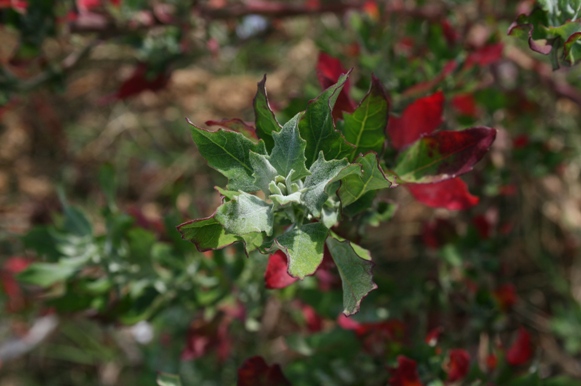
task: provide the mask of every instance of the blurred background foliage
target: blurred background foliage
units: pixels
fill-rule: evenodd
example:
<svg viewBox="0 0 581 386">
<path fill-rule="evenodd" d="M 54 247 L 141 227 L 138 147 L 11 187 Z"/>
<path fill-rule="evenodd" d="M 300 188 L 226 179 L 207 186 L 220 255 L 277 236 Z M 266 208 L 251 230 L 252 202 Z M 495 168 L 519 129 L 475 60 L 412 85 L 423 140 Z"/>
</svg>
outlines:
<svg viewBox="0 0 581 386">
<path fill-rule="evenodd" d="M 254 354 L 281 365 L 284 375 L 296 385 L 397 385 L 409 378 L 422 384 L 577 385 L 581 378 L 581 253 L 581 158 L 581 71 L 571 58 L 579 42 L 561 34 L 551 57 L 532 51 L 525 26 L 508 36 L 517 17 L 521 26 L 537 22 L 532 12 L 547 12 L 547 4 L 574 8 L 577 3 L 500 0 L 383 1 L 129 0 L 0 0 L 0 307 L 0 385 L 154 385 L 157 372 L 179 373 L 185 385 L 234 385 L 238 367 Z M 393 115 L 400 116 L 413 101 L 437 91 L 444 92 L 444 129 L 486 125 L 499 131 L 489 155 L 464 179 L 480 203 L 463 212 L 430 208 L 416 201 L 404 188 L 381 194 L 399 207 L 391 219 L 367 230 L 361 243 L 372 252 L 377 289 L 363 301 L 360 313 L 352 318 L 339 317 L 342 293 L 331 270 L 279 290 L 265 289 L 264 278 L 268 257 L 257 254 L 246 258 L 239 247 L 203 254 L 181 239 L 174 226 L 188 219 L 210 215 L 220 203 L 214 187 L 225 182 L 207 166 L 192 144 L 184 117 L 196 122 L 236 118 L 253 123 L 252 101 L 258 81 L 266 74 L 270 103 L 283 123 L 321 92 L 316 75 L 321 51 L 339 60 L 345 69 L 353 68 L 350 95 L 357 101 L 365 95 L 373 72 L 388 90 Z M 454 349 L 465 350 L 468 365 L 452 354 Z M 412 370 L 405 374 L 403 357 L 413 359 Z M 566 41 L 573 45 L 565 54 L 558 50 Z M 562 20 L 548 17 L 556 28 Z"/>
</svg>

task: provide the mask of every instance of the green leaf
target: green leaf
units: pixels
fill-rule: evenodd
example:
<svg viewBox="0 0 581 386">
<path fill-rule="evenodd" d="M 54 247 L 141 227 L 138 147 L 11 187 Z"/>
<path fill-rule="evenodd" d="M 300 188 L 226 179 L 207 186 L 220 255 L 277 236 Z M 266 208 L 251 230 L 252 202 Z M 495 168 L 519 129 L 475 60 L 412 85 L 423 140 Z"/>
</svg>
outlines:
<svg viewBox="0 0 581 386">
<path fill-rule="evenodd" d="M 178 375 L 169 374 L 165 373 L 160 373 L 157 378 L 157 385 L 160 386 L 181 386 L 182 384 L 180 379 Z"/>
<path fill-rule="evenodd" d="M 268 236 L 272 235 L 273 229 L 273 205 L 267 203 L 255 196 L 244 193 L 219 207 L 216 212 L 215 217 L 224 227 L 228 233 L 232 233 L 236 235 L 242 235 L 254 232 L 265 232 Z"/>
<path fill-rule="evenodd" d="M 335 129 L 332 114 L 333 107 L 341 90 L 344 86 L 349 74 L 344 74 L 339 79 L 337 83 L 327 89 L 315 99 L 309 103 L 305 112 L 299 123 L 300 136 L 306 141 L 306 147 L 305 154 L 307 161 L 305 166 L 309 167 L 314 163 L 320 151 L 323 151 L 326 159 L 340 159 L 353 152 L 353 145 L 347 142 L 341 133 Z"/>
<path fill-rule="evenodd" d="M 318 158 L 315 163 L 314 162 L 309 170 L 311 174 L 305 180 L 304 188 L 306 189 L 302 197 L 305 205 L 313 215 L 317 217 L 321 215 L 321 211 L 329 196 L 326 187 L 348 164 L 347 159 L 326 161 L 322 151 L 321 151 Z"/>
<path fill-rule="evenodd" d="M 280 175 L 287 176 L 291 170 L 295 170 L 292 179 L 294 181 L 304 178 L 310 174 L 305 165 L 306 159 L 305 155 L 306 143 L 300 136 L 298 124 L 303 113 L 299 113 L 285 124 L 279 133 L 273 133 L 274 145 L 270 157 L 270 162 L 276 169 Z"/>
<path fill-rule="evenodd" d="M 370 292 L 378 287 L 373 281 L 371 271 L 373 266 L 369 252 L 359 246 L 348 241 L 341 241 L 333 237 L 329 237 L 326 242 L 330 252 L 337 267 L 342 281 L 343 293 L 343 313 L 348 316 L 358 312 L 361 300 Z"/>
<path fill-rule="evenodd" d="M 58 263 L 53 264 L 49 263 L 33 263 L 17 275 L 18 280 L 24 283 L 35 285 L 42 287 L 48 287 L 58 282 L 63 281 L 72 276 L 77 270 L 77 266 Z"/>
<path fill-rule="evenodd" d="M 367 193 L 371 191 L 389 188 L 392 183 L 387 179 L 379 165 L 375 153 L 369 153 L 364 156 L 358 158 L 356 162 L 361 165 L 361 170 L 359 174 L 350 174 L 343 179 L 338 193 L 342 203 L 343 208 L 355 202 Z"/>
<path fill-rule="evenodd" d="M 251 164 L 254 170 L 253 176 L 255 185 L 259 187 L 267 196 L 270 194 L 269 185 L 275 178 L 279 174 L 273 166 L 270 161 L 268 156 L 251 152 L 250 157 Z"/>
<path fill-rule="evenodd" d="M 364 154 L 370 151 L 378 153 L 382 151 L 386 138 L 385 134 L 388 118 L 389 103 L 384 89 L 380 81 L 373 75 L 371 87 L 369 91 L 355 111 L 352 113 L 344 113 L 344 123 L 342 127 L 342 131 L 347 141 L 355 146 L 349 158 L 352 162 L 359 154 Z"/>
<path fill-rule="evenodd" d="M 302 279 L 306 276 L 314 274 L 314 273 L 322 261 L 324 249 L 324 243 L 329 231 L 322 223 L 310 223 L 292 229 L 286 232 L 277 238 L 276 242 L 287 256 L 289 264 L 288 273 L 292 276 Z"/>
<path fill-rule="evenodd" d="M 277 121 L 274 114 L 269 105 L 267 94 L 265 86 L 266 80 L 266 74 L 258 84 L 258 89 L 253 103 L 255 115 L 255 120 L 256 132 L 259 138 L 263 140 L 268 150 L 272 149 L 274 145 L 272 134 L 281 130 L 280 124 Z"/>
<path fill-rule="evenodd" d="M 189 119 L 188 121 L 192 126 L 192 137 L 203 157 L 207 160 L 209 165 L 227 177 L 229 181 L 228 186 L 228 190 L 241 190 L 247 192 L 253 192 L 259 190 L 255 184 L 253 175 L 254 171 L 250 161 L 250 152 L 254 152 L 260 154 L 266 154 L 266 150 L 263 142 L 254 143 L 249 139 L 238 133 L 221 129 L 213 132 L 196 127 Z"/>
<path fill-rule="evenodd" d="M 227 234 L 223 226 L 212 215 L 211 217 L 198 219 L 189 221 L 182 224 L 177 227 L 178 230 L 181 234 L 183 239 L 191 242 L 195 244 L 198 250 L 202 252 L 215 249 L 219 249 L 232 244 L 237 241 L 240 241 L 240 238 L 232 234 Z"/>
</svg>

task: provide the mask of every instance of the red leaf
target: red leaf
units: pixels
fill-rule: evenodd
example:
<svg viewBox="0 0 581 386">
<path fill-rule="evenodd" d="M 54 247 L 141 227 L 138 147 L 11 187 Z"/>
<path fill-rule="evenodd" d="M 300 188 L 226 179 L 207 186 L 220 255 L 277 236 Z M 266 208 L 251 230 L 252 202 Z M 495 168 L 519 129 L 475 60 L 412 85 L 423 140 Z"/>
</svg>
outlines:
<svg viewBox="0 0 581 386">
<path fill-rule="evenodd" d="M 478 113 L 476 102 L 472 94 L 460 94 L 453 97 L 452 101 L 452 105 L 456 111 L 462 115 L 469 117 L 476 117 Z"/>
<path fill-rule="evenodd" d="M 317 314 L 314 308 L 306 304 L 300 304 L 300 308 L 304 317 L 308 331 L 312 333 L 317 332 L 322 330 L 323 326 L 323 320 L 321 316 Z"/>
<path fill-rule="evenodd" d="M 449 354 L 449 358 L 447 366 L 448 380 L 450 382 L 455 382 L 464 378 L 468 373 L 470 365 L 470 357 L 467 351 L 462 349 L 452 349 Z"/>
<path fill-rule="evenodd" d="M 11 8 L 15 10 L 20 12 L 25 11 L 28 7 L 28 1 L 24 0 L 0 0 L 0 9 L 3 8 Z"/>
<path fill-rule="evenodd" d="M 417 100 L 408 106 L 403 112 L 401 117 L 390 117 L 387 128 L 388 133 L 390 137 L 392 146 L 396 149 L 399 150 L 411 144 L 417 140 L 423 135 L 433 132 L 443 121 L 442 116 L 443 111 L 444 97 L 443 93 L 440 91 L 432 95 Z"/>
<path fill-rule="evenodd" d="M 223 362 L 227 359 L 230 354 L 232 346 L 232 340 L 228 332 L 228 329 L 232 319 L 230 316 L 221 313 L 215 318 L 209 322 L 202 319 L 198 319 L 193 322 L 188 331 L 186 341 L 186 345 L 181 354 L 181 359 L 186 361 L 196 359 L 204 356 L 211 351 L 215 351 L 218 355 L 218 359 Z"/>
<path fill-rule="evenodd" d="M 224 119 L 219 121 L 215 120 L 211 120 L 204 122 L 208 126 L 217 126 L 225 128 L 245 134 L 246 133 L 250 134 L 252 137 L 257 138 L 255 126 L 238 118 L 234 118 L 230 119 Z"/>
<path fill-rule="evenodd" d="M 100 102 L 102 104 L 107 104 L 119 100 L 127 99 L 148 90 L 151 91 L 158 91 L 166 87 L 170 79 L 170 75 L 163 72 L 158 73 L 152 78 L 148 77 L 148 69 L 146 63 L 140 63 L 134 70 L 132 74 L 123 82 L 115 93 L 109 96 L 102 98 Z"/>
<path fill-rule="evenodd" d="M 485 66 L 492 64 L 500 60 L 502 57 L 504 47 L 502 43 L 494 43 L 481 47 L 469 54 L 466 60 L 465 67 L 468 68 L 474 65 Z"/>
<path fill-rule="evenodd" d="M 340 327 L 346 330 L 350 330 L 354 331 L 359 339 L 361 340 L 366 351 L 376 354 L 380 354 L 385 351 L 388 342 L 402 342 L 405 337 L 405 326 L 402 321 L 395 319 L 387 320 L 379 322 L 367 323 L 360 323 L 349 318 L 341 314 L 337 320 L 337 322 Z"/>
<path fill-rule="evenodd" d="M 426 336 L 425 341 L 428 345 L 434 347 L 437 343 L 439 338 L 443 331 L 443 327 L 439 326 L 430 330 Z"/>
<path fill-rule="evenodd" d="M 3 290 L 7 297 L 6 308 L 7 312 L 17 312 L 26 307 L 26 300 L 24 294 L 15 277 L 19 273 L 28 267 L 32 261 L 26 258 L 15 256 L 7 259 L 0 270 L 0 283 Z"/>
<path fill-rule="evenodd" d="M 291 384 L 285 377 L 279 365 L 277 364 L 269 366 L 261 356 L 255 356 L 246 360 L 238 370 L 238 377 L 237 386 L 290 386 Z"/>
<path fill-rule="evenodd" d="M 430 207 L 437 208 L 444 208 L 450 210 L 462 210 L 467 209 L 475 205 L 479 202 L 479 198 L 470 194 L 466 184 L 459 178 L 453 178 L 436 183 L 428 184 L 407 184 L 405 185 L 416 200 Z"/>
<path fill-rule="evenodd" d="M 325 89 L 337 83 L 340 76 L 349 72 L 343 68 L 341 62 L 337 59 L 323 52 L 322 51 L 319 55 L 316 67 L 317 77 L 322 88 Z M 333 111 L 333 118 L 336 120 L 342 118 L 342 112 L 345 111 L 350 113 L 354 111 L 357 106 L 349 96 L 350 86 L 350 81 L 347 80 L 336 101 Z"/>
<path fill-rule="evenodd" d="M 288 272 L 288 262 L 287 257 L 283 251 L 279 250 L 270 255 L 267 267 L 265 273 L 265 280 L 266 288 L 271 289 L 280 289 L 288 286 L 298 280 L 298 279 L 291 276 Z"/>
<path fill-rule="evenodd" d="M 530 333 L 524 328 L 520 326 L 518 333 L 517 338 L 509 348 L 506 355 L 507 361 L 511 366 L 518 366 L 523 365 L 530 361 L 533 355 L 533 348 Z"/>
<path fill-rule="evenodd" d="M 524 147 L 528 146 L 530 142 L 530 137 L 526 134 L 521 134 L 514 138 L 512 141 L 513 148 L 518 149 L 524 148 Z"/>
<path fill-rule="evenodd" d="M 425 245 L 433 249 L 437 249 L 453 240 L 457 235 L 457 233 L 453 223 L 445 219 L 438 218 L 436 219 L 425 223 L 422 230 L 422 240 Z"/>
<path fill-rule="evenodd" d="M 449 45 L 453 45 L 457 43 L 460 37 L 460 35 L 451 25 L 448 20 L 443 20 L 441 23 L 442 31 L 444 36 L 446 40 Z"/>
<path fill-rule="evenodd" d="M 507 283 L 500 286 L 495 290 L 493 292 L 493 296 L 498 303 L 501 310 L 505 312 L 509 311 L 516 303 L 518 298 L 516 292 L 515 286 L 511 283 Z"/>
<path fill-rule="evenodd" d="M 398 360 L 398 364 L 397 368 L 391 370 L 391 376 L 389 380 L 389 386 L 423 386 L 419 378 L 419 375 L 417 370 L 417 366 L 415 361 L 404 356 L 400 355 L 397 359 Z"/>
</svg>

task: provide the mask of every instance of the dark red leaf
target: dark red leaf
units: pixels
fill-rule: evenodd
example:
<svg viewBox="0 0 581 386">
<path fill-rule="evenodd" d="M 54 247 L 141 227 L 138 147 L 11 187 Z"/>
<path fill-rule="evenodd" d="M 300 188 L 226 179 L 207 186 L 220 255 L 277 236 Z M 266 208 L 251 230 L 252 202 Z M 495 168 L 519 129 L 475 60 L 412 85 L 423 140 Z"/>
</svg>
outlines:
<svg viewBox="0 0 581 386">
<path fill-rule="evenodd" d="M 188 331 L 186 339 L 186 345 L 181 354 L 181 359 L 187 361 L 199 358 L 207 354 L 212 351 L 216 352 L 219 360 L 223 362 L 229 357 L 232 347 L 232 339 L 227 331 L 233 318 L 221 312 L 214 319 L 209 322 L 201 318 L 193 321 Z"/>
<path fill-rule="evenodd" d="M 453 178 L 436 183 L 428 184 L 407 184 L 405 185 L 416 200 L 430 207 L 437 208 L 444 208 L 450 210 L 465 210 L 475 205 L 479 202 L 479 198 L 470 194 L 466 184 L 459 178 Z"/>
<path fill-rule="evenodd" d="M 524 148 L 524 147 L 528 146 L 530 142 L 530 137 L 526 134 L 522 134 L 515 137 L 512 142 L 513 148 L 518 149 Z"/>
<path fill-rule="evenodd" d="M 469 117 L 476 117 L 478 113 L 476 102 L 472 94 L 460 94 L 452 98 L 452 105 L 457 112 L 462 115 Z"/>
<path fill-rule="evenodd" d="M 325 244 L 324 251 L 324 255 L 323 260 L 317 269 L 315 273 L 315 277 L 317 278 L 319 290 L 325 292 L 341 288 L 342 283 L 337 271 L 336 266 L 326 245 Z"/>
<path fill-rule="evenodd" d="M 280 365 L 276 364 L 271 366 L 268 365 L 263 358 L 259 356 L 255 356 L 246 360 L 238 370 L 238 377 L 237 386 L 290 386 L 291 384 L 285 377 L 281 369 Z"/>
<path fill-rule="evenodd" d="M 397 368 L 390 370 L 391 374 L 389 381 L 389 386 L 423 386 L 419 378 L 419 375 L 417 370 L 417 366 L 415 361 L 404 356 L 401 355 L 397 357 L 398 364 Z"/>
<path fill-rule="evenodd" d="M 425 341 L 428 345 L 434 347 L 437 343 L 439 338 L 443 331 L 443 327 L 439 326 L 430 330 L 426 336 Z"/>
<path fill-rule="evenodd" d="M 389 342 L 403 342 L 405 335 L 405 326 L 402 321 L 395 319 L 387 320 L 379 322 L 365 323 L 361 323 L 354 320 L 343 315 L 340 315 L 337 320 L 339 326 L 344 329 L 354 331 L 363 344 L 364 349 L 369 352 L 375 354 L 380 354 L 385 351 Z"/>
<path fill-rule="evenodd" d="M 255 138 L 257 138 L 256 134 L 256 130 L 255 126 L 238 118 L 233 118 L 231 119 L 224 119 L 219 121 L 215 120 L 211 120 L 204 122 L 208 126 L 217 126 L 229 129 L 235 131 L 243 133 L 247 133 L 251 135 Z"/>
<path fill-rule="evenodd" d="M 492 230 L 493 225 L 491 221 L 484 215 L 479 215 L 475 217 L 474 217 L 472 221 L 474 226 L 476 229 L 481 239 L 485 240 L 489 238 L 490 238 Z"/>
<path fill-rule="evenodd" d="M 516 288 L 512 283 L 507 283 L 500 286 L 495 290 L 493 292 L 493 296 L 497 302 L 501 310 L 505 312 L 509 311 L 516 303 L 518 298 L 516 292 Z"/>
<path fill-rule="evenodd" d="M 502 43 L 494 43 L 479 48 L 469 54 L 466 60 L 465 67 L 468 68 L 474 65 L 485 66 L 492 64 L 498 61 L 502 58 L 503 52 L 504 47 Z"/>
<path fill-rule="evenodd" d="M 443 93 L 440 91 L 432 95 L 417 100 L 411 104 L 405 109 L 400 117 L 390 117 L 388 124 L 387 129 L 392 145 L 395 149 L 399 150 L 411 144 L 417 140 L 423 135 L 433 132 L 443 122 L 442 115 L 443 111 L 444 97 Z"/>
<path fill-rule="evenodd" d="M 127 99 L 137 95 L 145 91 L 158 91 L 166 87 L 170 79 L 170 75 L 164 72 L 157 73 L 151 77 L 148 73 L 148 69 L 146 63 L 141 63 L 135 68 L 133 72 L 121 85 L 117 91 L 113 94 L 105 97 L 100 100 L 100 104 L 107 104 L 119 100 Z"/>
<path fill-rule="evenodd" d="M 494 354 L 488 354 L 485 360 L 487 370 L 490 372 L 494 371 L 496 368 L 498 361 L 498 359 L 496 355 Z"/>
<path fill-rule="evenodd" d="M 267 289 L 278 289 L 285 288 L 299 279 L 297 279 L 288 274 L 288 262 L 286 254 L 283 251 L 279 250 L 270 255 L 265 274 L 265 284 Z"/>
<path fill-rule="evenodd" d="M 425 223 L 422 230 L 422 240 L 425 245 L 433 249 L 437 249 L 453 240 L 457 235 L 457 233 L 453 223 L 446 219 L 439 218 Z"/>
<path fill-rule="evenodd" d="M 467 351 L 462 349 L 452 349 L 450 351 L 447 365 L 448 381 L 451 382 L 455 382 L 464 378 L 468 373 L 470 365 L 470 357 Z"/>
<path fill-rule="evenodd" d="M 457 43 L 460 37 L 460 35 L 451 25 L 448 20 L 443 20 L 441 23 L 442 30 L 445 38 L 447 42 L 449 45 L 453 45 Z"/>
<path fill-rule="evenodd" d="M 518 366 L 523 365 L 530 361 L 533 355 L 533 348 L 530 334 L 524 327 L 519 327 L 517 338 L 509 348 L 506 355 L 507 361 L 509 365 L 514 366 Z"/>
<path fill-rule="evenodd" d="M 28 7 L 28 1 L 22 0 L 0 0 L 0 9 L 3 8 L 11 8 L 15 10 L 20 12 L 25 11 Z"/>
<path fill-rule="evenodd" d="M 340 76 L 349 72 L 343 68 L 341 62 L 337 59 L 323 52 L 319 54 L 316 70 L 319 82 L 322 88 L 325 89 L 337 83 Z M 354 111 L 357 106 L 349 96 L 350 86 L 350 81 L 347 80 L 336 101 L 333 111 L 333 118 L 336 120 L 342 118 L 342 112 L 345 111 L 350 113 Z"/>
<path fill-rule="evenodd" d="M 7 259 L 0 270 L 0 283 L 3 291 L 6 295 L 7 299 L 6 306 L 6 312 L 17 312 L 26 307 L 26 300 L 23 292 L 15 277 L 19 273 L 28 267 L 32 262 L 31 260 L 23 257 L 15 256 Z"/>
</svg>

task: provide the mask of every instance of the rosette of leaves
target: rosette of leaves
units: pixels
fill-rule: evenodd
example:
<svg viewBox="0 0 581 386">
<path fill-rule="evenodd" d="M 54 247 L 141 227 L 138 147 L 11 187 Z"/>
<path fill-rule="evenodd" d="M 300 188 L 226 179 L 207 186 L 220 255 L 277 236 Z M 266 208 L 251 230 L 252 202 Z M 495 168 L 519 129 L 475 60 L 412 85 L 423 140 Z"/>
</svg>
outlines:
<svg viewBox="0 0 581 386">
<path fill-rule="evenodd" d="M 238 242 L 243 243 L 247 253 L 257 250 L 262 253 L 272 253 L 280 249 L 287 257 L 289 275 L 300 279 L 313 274 L 321 263 L 326 245 L 338 269 L 343 285 L 343 312 L 347 315 L 357 312 L 361 299 L 376 287 L 371 274 L 372 265 L 370 253 L 360 246 L 339 236 L 333 231 L 344 217 L 352 217 L 374 209 L 374 199 L 376 191 L 402 184 L 432 183 L 452 178 L 469 170 L 483 155 L 494 138 L 494 130 L 486 128 L 469 129 L 453 137 L 472 138 L 458 142 L 438 133 L 422 137 L 399 153 L 396 166 L 390 170 L 385 167 L 380 156 L 386 144 L 389 103 L 381 82 L 373 76 L 369 92 L 352 112 L 343 111 L 342 119 L 333 120 L 334 107 L 348 79 L 348 72 L 308 104 L 306 110 L 299 113 L 283 125 L 279 124 L 269 106 L 265 86 L 266 78 L 260 81 L 254 103 L 256 140 L 236 131 L 225 129 L 210 131 L 192 125 L 193 139 L 202 155 L 212 167 L 228 178 L 227 187 L 217 188 L 224 200 L 212 216 L 189 221 L 178 226 L 183 238 L 194 243 L 200 251 L 219 249 Z M 241 127 L 239 119 L 221 122 L 225 128 Z"/>
<path fill-rule="evenodd" d="M 538 6 L 528 15 L 522 14 L 509 26 L 508 35 L 527 38 L 530 48 L 539 53 L 550 56 L 554 69 L 558 69 L 560 64 L 573 65 L 581 58 L 581 23 L 579 19 L 581 10 L 581 0 L 538 0 Z"/>
</svg>

